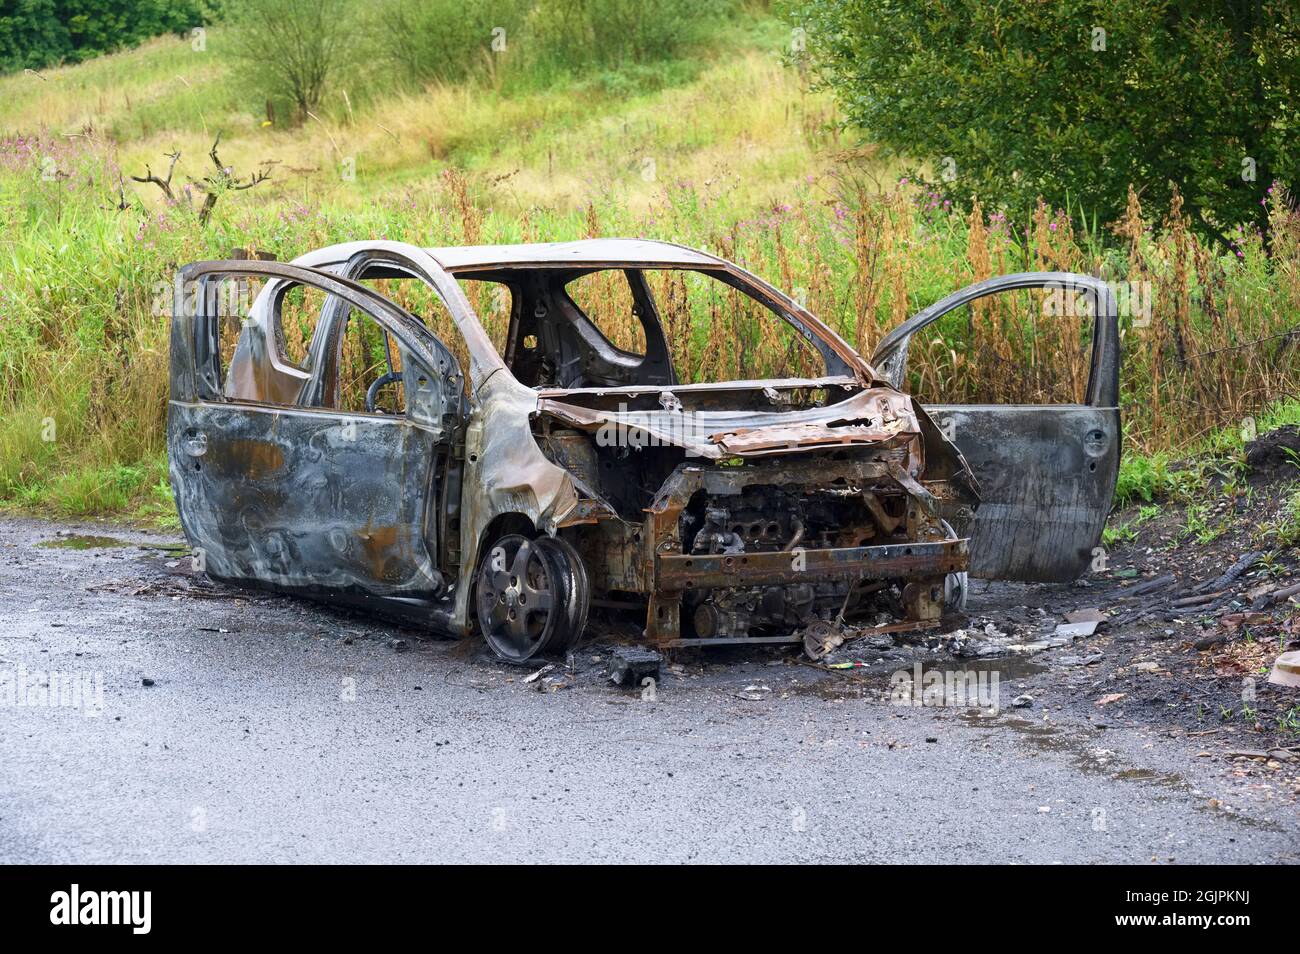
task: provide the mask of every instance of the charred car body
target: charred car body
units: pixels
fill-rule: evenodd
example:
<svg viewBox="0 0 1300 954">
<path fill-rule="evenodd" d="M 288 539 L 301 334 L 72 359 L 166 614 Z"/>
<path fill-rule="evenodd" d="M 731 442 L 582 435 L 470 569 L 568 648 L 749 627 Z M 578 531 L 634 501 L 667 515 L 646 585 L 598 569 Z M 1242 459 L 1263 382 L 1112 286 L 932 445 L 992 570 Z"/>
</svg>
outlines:
<svg viewBox="0 0 1300 954">
<path fill-rule="evenodd" d="M 212 577 L 397 611 L 459 636 L 479 628 L 496 654 L 516 662 L 569 648 L 582 636 L 591 607 L 637 620 L 651 644 L 667 647 L 794 641 L 810 625 L 901 616 L 899 628 L 928 626 L 963 595 L 965 574 L 1029 580 L 1072 580 L 1092 559 L 1113 492 L 1119 455 L 1118 350 L 1114 299 L 1100 280 L 1058 272 L 1008 276 L 965 289 L 916 316 L 883 340 L 871 364 L 790 297 L 729 262 L 679 245 L 638 240 L 591 240 L 569 243 L 424 249 L 382 241 L 333 245 L 286 264 L 255 261 L 203 262 L 182 269 L 173 321 L 168 434 L 172 484 L 184 530 Z M 1087 401 L 1063 406 L 931 406 L 927 411 L 901 390 L 910 336 L 955 307 L 1009 289 L 1054 286 L 1092 297 L 1096 317 Z M 649 275 L 684 272 L 743 297 L 811 350 L 821 372 L 812 376 L 680 384 Z M 625 284 L 640 338 L 636 349 L 615 345 L 572 293 L 583 276 L 613 273 Z M 340 371 L 345 331 L 358 318 L 374 322 L 387 359 L 356 409 L 340 402 Z M 444 306 L 461 341 L 443 341 L 419 318 L 372 287 L 376 280 L 417 281 Z M 467 281 L 493 283 L 509 296 L 503 347 L 494 346 L 461 287 Z M 283 323 L 284 302 L 305 288 L 324 301 L 301 356 L 288 355 Z M 223 320 L 222 283 L 252 279 L 263 285 L 233 332 Z M 402 394 L 389 410 L 381 405 L 389 388 Z"/>
</svg>

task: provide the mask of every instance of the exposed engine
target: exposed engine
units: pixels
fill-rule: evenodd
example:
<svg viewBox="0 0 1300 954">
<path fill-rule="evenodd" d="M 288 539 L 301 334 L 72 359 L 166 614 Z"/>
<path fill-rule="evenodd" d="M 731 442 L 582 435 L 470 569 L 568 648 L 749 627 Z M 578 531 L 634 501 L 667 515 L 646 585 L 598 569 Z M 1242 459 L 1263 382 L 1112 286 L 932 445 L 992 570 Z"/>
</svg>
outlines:
<svg viewBox="0 0 1300 954">
<path fill-rule="evenodd" d="M 907 498 L 903 493 L 870 496 L 879 517 L 873 515 L 861 490 L 846 488 L 800 493 L 769 485 L 746 487 L 742 494 L 712 497 L 700 494 L 681 515 L 682 539 L 690 554 L 737 554 L 785 551 L 796 561 L 802 550 L 868 546 L 895 538 L 906 520 Z M 743 637 L 771 632 L 791 632 L 816 619 L 854 619 L 880 612 L 901 613 L 901 588 L 880 582 L 866 583 L 842 580 L 829 580 L 759 586 L 689 590 L 683 595 L 684 623 L 698 638 Z"/>
<path fill-rule="evenodd" d="M 633 409 L 550 405 L 565 422 L 541 414 L 535 434 L 544 454 L 571 475 L 579 495 L 590 501 L 568 534 L 590 568 L 596 603 L 645 613 L 646 637 L 660 645 L 756 639 L 787 640 L 816 621 L 883 625 L 901 618 L 921 625 L 937 620 L 943 611 L 945 575 L 966 569 L 965 544 L 943 523 L 938 502 L 962 491 L 947 479 L 955 472 L 942 447 L 930 447 L 941 466 L 927 469 L 926 434 L 895 393 L 863 392 L 842 402 L 840 415 L 809 422 L 798 416 L 821 412 L 784 408 L 754 428 L 723 418 L 690 417 L 664 393 L 580 397 L 595 406 L 616 399 L 638 405 Z M 764 393 L 743 389 L 736 402 L 755 401 Z M 699 391 L 689 397 L 704 404 Z"/>
</svg>

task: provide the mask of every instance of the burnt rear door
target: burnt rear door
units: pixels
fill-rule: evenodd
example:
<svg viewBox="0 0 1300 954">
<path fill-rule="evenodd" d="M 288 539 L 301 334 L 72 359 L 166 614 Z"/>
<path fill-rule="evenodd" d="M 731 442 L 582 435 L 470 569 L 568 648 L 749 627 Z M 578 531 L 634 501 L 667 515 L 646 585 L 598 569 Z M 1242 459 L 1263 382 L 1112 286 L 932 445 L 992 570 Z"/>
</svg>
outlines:
<svg viewBox="0 0 1300 954">
<path fill-rule="evenodd" d="M 943 394 L 916 394 L 943 432 L 964 453 L 979 483 L 981 502 L 974 514 L 955 510 L 948 515 L 959 533 L 971 536 L 971 575 L 983 578 L 1054 582 L 1074 580 L 1087 570 L 1096 557 L 1117 481 L 1121 438 L 1119 403 L 1119 348 L 1116 300 L 1105 281 L 1072 273 L 1042 272 L 1008 275 L 972 285 L 923 310 L 885 337 L 872 358 L 877 372 L 897 387 L 905 388 L 909 344 L 914 334 L 956 309 L 989 296 L 1027 289 L 1042 289 L 1092 319 L 1091 353 L 1084 403 L 1043 405 L 987 404 L 946 404 Z"/>
</svg>

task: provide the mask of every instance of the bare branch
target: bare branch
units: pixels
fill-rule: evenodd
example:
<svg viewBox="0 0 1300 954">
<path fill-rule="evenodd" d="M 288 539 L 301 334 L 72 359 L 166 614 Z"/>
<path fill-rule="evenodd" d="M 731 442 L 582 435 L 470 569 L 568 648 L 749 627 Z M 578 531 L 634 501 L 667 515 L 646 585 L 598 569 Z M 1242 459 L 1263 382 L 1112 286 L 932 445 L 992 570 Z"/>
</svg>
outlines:
<svg viewBox="0 0 1300 954">
<path fill-rule="evenodd" d="M 173 173 L 182 153 L 178 150 L 172 153 L 166 154 L 170 159 L 166 179 L 160 179 L 152 173 L 150 166 L 146 165 L 145 176 L 130 176 L 134 181 L 142 183 L 151 183 L 157 186 L 170 201 L 176 201 L 171 185 Z"/>
<path fill-rule="evenodd" d="M 243 191 L 251 188 L 270 178 L 272 161 L 265 162 L 261 168 L 246 179 L 240 178 L 221 162 L 218 152 L 222 134 L 219 130 L 208 154 L 216 171 L 200 180 L 190 180 L 195 187 L 205 193 L 205 200 L 199 212 L 200 225 L 206 225 L 221 194 L 228 191 Z"/>
<path fill-rule="evenodd" d="M 221 162 L 218 155 L 217 150 L 223 134 L 223 132 L 219 130 L 216 135 L 209 153 L 211 159 L 219 174 L 225 175 L 225 168 Z"/>
<path fill-rule="evenodd" d="M 266 160 L 256 172 L 245 178 L 240 177 L 222 163 L 218 151 L 223 133 L 218 130 L 208 154 L 214 167 L 214 171 L 201 179 L 187 178 L 190 185 L 204 194 L 204 201 L 199 210 L 199 221 L 201 225 L 206 225 L 221 194 L 228 191 L 242 191 L 253 188 L 271 177 L 272 166 L 276 164 L 277 160 Z M 144 176 L 130 176 L 135 182 L 155 184 L 173 204 L 178 201 L 172 185 L 173 175 L 181 155 L 179 151 L 167 154 L 170 160 L 166 178 L 159 178 L 147 165 Z"/>
</svg>

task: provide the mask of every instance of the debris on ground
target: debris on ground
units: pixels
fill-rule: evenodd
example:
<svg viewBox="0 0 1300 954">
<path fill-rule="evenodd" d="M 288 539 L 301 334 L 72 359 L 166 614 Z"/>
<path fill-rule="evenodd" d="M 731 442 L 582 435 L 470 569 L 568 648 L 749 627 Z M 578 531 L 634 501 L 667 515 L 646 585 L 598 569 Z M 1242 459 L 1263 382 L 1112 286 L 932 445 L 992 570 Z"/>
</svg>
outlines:
<svg viewBox="0 0 1300 954">
<path fill-rule="evenodd" d="M 850 626 L 841 621 L 815 620 L 798 632 L 808 658 L 815 661 L 826 657 L 833 651 L 850 642 L 867 651 L 885 652 L 894 648 L 897 641 L 919 631 L 936 629 L 940 625 L 938 621 L 891 621 L 888 615 L 882 613 L 876 626 Z"/>
<path fill-rule="evenodd" d="M 1071 639 L 1084 638 L 1092 635 L 1097 631 L 1098 621 L 1089 620 L 1080 622 L 1068 622 L 1058 625 L 1053 632 L 1056 637 L 1067 637 Z"/>
<path fill-rule="evenodd" d="M 1285 656 L 1300 649 L 1300 552 L 1296 535 L 1300 502 L 1300 427 L 1289 425 L 1247 444 L 1246 471 L 1202 466 L 1193 489 L 1174 499 L 1140 502 L 1112 515 L 1110 524 L 1123 534 L 1107 553 L 1107 566 L 1089 577 L 1093 611 L 1069 607 L 1064 594 L 1054 599 L 1046 589 L 1038 591 L 1046 609 L 1062 613 L 1066 623 L 1057 632 L 1071 633 L 1070 624 L 1099 619 L 1087 653 L 1051 654 L 1048 664 L 1085 663 L 1057 676 L 1091 684 L 1085 694 L 1097 706 L 1115 706 L 1123 717 L 1200 734 L 1215 733 L 1220 757 L 1234 740 L 1242 750 L 1286 751 L 1300 736 L 1300 666 L 1288 677 Z M 978 604 L 981 611 L 1004 620 L 1014 594 Z M 1275 756 L 1247 761 L 1246 773 L 1297 764 Z M 1300 779 L 1290 779 L 1282 788 L 1300 795 Z M 1095 652 L 1105 657 L 1087 665 Z"/>
<path fill-rule="evenodd" d="M 640 686 L 644 678 L 652 678 L 658 683 L 662 656 L 659 652 L 635 646 L 620 646 L 614 648 L 611 655 L 609 669 L 610 680 L 620 686 Z"/>
<path fill-rule="evenodd" d="M 1295 688 L 1300 687 L 1300 651 L 1292 651 L 1281 654 L 1275 661 L 1268 679 L 1268 683 Z"/>
<path fill-rule="evenodd" d="M 1109 619 L 1109 614 L 1095 607 L 1090 607 L 1069 612 L 1064 615 L 1065 624 L 1095 623 L 1099 625 Z"/>
<path fill-rule="evenodd" d="M 810 660 L 822 659 L 844 643 L 846 636 L 846 628 L 830 621 L 818 619 L 806 626 L 801 635 L 805 653 Z"/>
<path fill-rule="evenodd" d="M 967 660 L 1033 656 L 1046 650 L 1064 647 L 1094 633 L 1100 621 L 1059 625 L 1051 615 L 1037 609 L 1025 608 L 1032 620 L 1022 625 L 983 616 L 967 620 L 964 626 L 953 627 L 950 621 L 947 632 L 940 626 L 918 627 L 914 624 L 884 624 L 873 627 L 847 627 L 827 622 L 813 623 L 802 631 L 805 653 L 810 659 L 826 661 L 832 669 L 868 668 L 874 665 L 907 664 L 946 657 Z"/>
<path fill-rule="evenodd" d="M 521 681 L 525 684 L 529 684 L 535 682 L 543 676 L 551 672 L 556 668 L 554 664 L 546 664 L 533 672 Z"/>
<path fill-rule="evenodd" d="M 1090 666 L 1098 664 L 1105 658 L 1103 653 L 1098 652 L 1084 655 L 1066 655 L 1058 657 L 1055 661 L 1058 665 L 1071 666 Z"/>
</svg>

